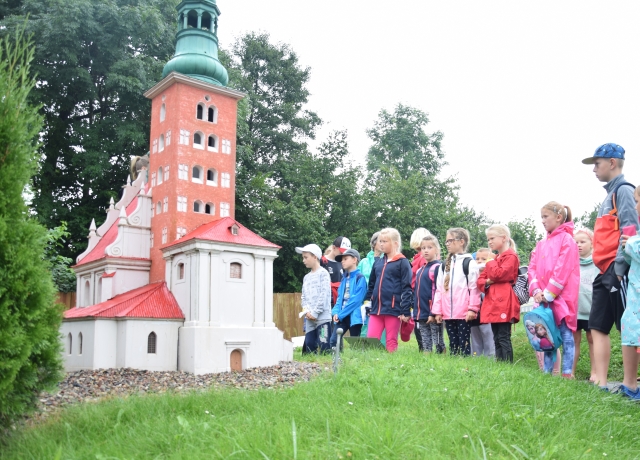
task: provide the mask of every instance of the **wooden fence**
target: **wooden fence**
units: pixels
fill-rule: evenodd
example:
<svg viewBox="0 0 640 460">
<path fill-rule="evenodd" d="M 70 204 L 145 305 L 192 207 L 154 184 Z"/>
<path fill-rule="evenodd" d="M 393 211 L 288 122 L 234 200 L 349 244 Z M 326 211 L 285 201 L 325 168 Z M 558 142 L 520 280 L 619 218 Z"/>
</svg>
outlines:
<svg viewBox="0 0 640 460">
<path fill-rule="evenodd" d="M 277 293 L 273 295 L 273 303 L 274 307 L 273 311 L 274 317 L 274 321 L 277 327 L 284 332 L 284 337 L 289 340 L 293 337 L 304 335 L 303 328 L 303 321 L 299 316 L 301 309 L 301 293 Z"/>
<path fill-rule="evenodd" d="M 66 310 L 76 307 L 76 293 L 74 292 L 62 293 L 64 292 L 58 292 L 56 302 L 65 305 L 65 310 Z"/>
</svg>

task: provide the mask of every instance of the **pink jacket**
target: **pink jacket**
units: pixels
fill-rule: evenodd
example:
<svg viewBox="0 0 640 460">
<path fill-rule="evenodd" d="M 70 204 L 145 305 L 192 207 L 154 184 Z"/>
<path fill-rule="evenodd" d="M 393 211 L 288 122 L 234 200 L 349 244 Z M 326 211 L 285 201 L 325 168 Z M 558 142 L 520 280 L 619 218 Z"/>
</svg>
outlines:
<svg viewBox="0 0 640 460">
<path fill-rule="evenodd" d="M 550 304 L 553 312 L 555 321 L 559 325 L 564 318 L 570 330 L 575 331 L 577 327 L 577 321 L 578 299 L 580 280 L 579 255 L 577 245 L 573 239 L 574 222 L 568 222 L 558 227 L 543 240 L 537 243 L 536 247 L 532 253 L 528 269 L 529 290 L 532 297 L 538 288 L 544 292 L 545 289 L 557 297 Z"/>
<path fill-rule="evenodd" d="M 441 264 L 437 278 L 435 296 L 432 307 L 432 315 L 442 315 L 444 320 L 455 319 L 465 319 L 468 311 L 470 310 L 478 312 L 480 308 L 480 292 L 477 287 L 477 280 L 479 275 L 479 271 L 475 260 L 471 259 L 469 266 L 468 283 L 464 276 L 463 265 L 464 258 L 471 258 L 471 254 L 460 254 L 453 256 L 451 263 L 451 270 L 450 287 L 448 291 L 445 291 L 444 286 L 446 260 Z"/>
</svg>

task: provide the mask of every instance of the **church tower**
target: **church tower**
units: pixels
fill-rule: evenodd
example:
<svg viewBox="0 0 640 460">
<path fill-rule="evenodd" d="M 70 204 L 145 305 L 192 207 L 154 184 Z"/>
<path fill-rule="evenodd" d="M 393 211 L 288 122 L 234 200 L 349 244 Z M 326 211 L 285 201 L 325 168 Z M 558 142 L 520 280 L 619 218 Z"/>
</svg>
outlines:
<svg viewBox="0 0 640 460">
<path fill-rule="evenodd" d="M 237 104 L 244 94 L 227 88 L 228 72 L 218 60 L 218 44 L 217 31 L 220 12 L 215 0 L 184 0 L 177 6 L 178 26 L 175 55 L 164 67 L 162 80 L 144 95 L 152 101 L 150 148 L 149 184 L 153 198 L 151 225 L 151 260 L 150 283 L 165 280 L 165 264 L 161 249 L 202 225 L 226 217 L 234 218 Z"/>
</svg>

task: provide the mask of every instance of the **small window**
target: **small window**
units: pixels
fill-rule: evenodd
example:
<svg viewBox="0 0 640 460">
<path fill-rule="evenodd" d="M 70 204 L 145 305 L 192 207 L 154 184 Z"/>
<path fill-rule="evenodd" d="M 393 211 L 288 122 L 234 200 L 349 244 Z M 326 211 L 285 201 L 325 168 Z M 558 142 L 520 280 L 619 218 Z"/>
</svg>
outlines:
<svg viewBox="0 0 640 460">
<path fill-rule="evenodd" d="M 223 139 L 222 142 L 222 153 L 226 154 L 230 154 L 231 152 L 231 141 L 229 140 Z"/>
<path fill-rule="evenodd" d="M 166 166 L 164 169 L 164 181 L 167 181 L 169 178 L 169 166 Z"/>
<path fill-rule="evenodd" d="M 73 334 L 69 333 L 67 339 L 67 344 L 68 354 L 71 355 L 72 353 L 72 335 Z"/>
<path fill-rule="evenodd" d="M 156 207 L 156 215 L 158 215 L 162 213 L 162 203 L 159 201 L 158 200 Z"/>
<path fill-rule="evenodd" d="M 207 185 L 216 186 L 218 178 L 218 174 L 216 170 L 212 168 L 211 168 L 207 170 Z"/>
<path fill-rule="evenodd" d="M 147 353 L 150 354 L 156 354 L 157 345 L 156 340 L 157 342 L 157 337 L 155 333 L 156 332 L 151 332 L 148 337 L 148 346 Z"/>
<path fill-rule="evenodd" d="M 188 180 L 188 166 L 185 164 L 179 164 L 178 174 L 178 178 L 181 180 Z"/>
<path fill-rule="evenodd" d="M 235 279 L 241 279 L 242 277 L 242 267 L 240 263 L 231 263 L 230 266 L 230 278 Z"/>
<path fill-rule="evenodd" d="M 221 178 L 221 186 L 224 188 L 229 188 L 230 186 L 230 173 L 222 173 Z"/>
<path fill-rule="evenodd" d="M 158 140 L 156 139 L 154 139 L 152 145 L 152 153 L 157 153 L 158 145 Z"/>
<path fill-rule="evenodd" d="M 196 132 L 194 133 L 193 142 L 193 147 L 196 148 L 203 149 L 204 147 L 204 135 L 200 132 Z"/>
<path fill-rule="evenodd" d="M 212 134 L 208 136 L 208 150 L 211 151 L 217 152 L 218 150 L 218 141 L 217 136 L 216 136 Z"/>
<path fill-rule="evenodd" d="M 204 105 L 202 104 L 198 104 L 197 107 L 197 111 L 196 118 L 200 120 L 203 120 L 204 118 Z"/>
<path fill-rule="evenodd" d="M 233 224 L 231 227 L 231 231 L 232 235 L 236 236 L 239 235 L 239 226 L 237 224 Z"/>
<path fill-rule="evenodd" d="M 162 230 L 162 244 L 166 244 L 167 241 L 168 231 L 166 227 L 165 226 Z"/>
<path fill-rule="evenodd" d="M 154 171 L 151 176 L 151 187 L 155 187 L 156 185 L 156 174 Z"/>
<path fill-rule="evenodd" d="M 195 201 L 194 204 L 193 210 L 197 213 L 202 213 L 203 211 L 203 205 L 201 201 Z"/>
<path fill-rule="evenodd" d="M 208 109 L 208 121 L 212 123 L 217 123 L 217 118 L 218 112 L 216 107 L 214 106 L 210 106 Z"/>
<path fill-rule="evenodd" d="M 166 144 L 168 147 L 171 143 L 171 130 L 168 130 L 166 134 Z"/>
<path fill-rule="evenodd" d="M 160 122 L 162 122 L 165 120 L 166 114 L 166 105 L 163 103 L 160 110 Z"/>
<path fill-rule="evenodd" d="M 83 305 L 86 306 L 92 305 L 92 302 L 90 298 L 91 285 L 89 280 L 85 280 L 84 291 L 84 300 Z"/>
<path fill-rule="evenodd" d="M 177 201 L 177 210 L 180 212 L 186 212 L 187 210 L 187 197 L 185 196 L 178 196 Z"/>
<path fill-rule="evenodd" d="M 176 240 L 177 240 L 185 236 L 187 232 L 186 228 L 182 227 L 177 227 L 177 231 Z"/>
<path fill-rule="evenodd" d="M 78 335 L 79 349 L 79 353 L 77 354 L 82 355 L 83 353 L 83 337 L 82 333 L 79 333 Z"/>
<path fill-rule="evenodd" d="M 215 206 L 211 203 L 207 203 L 205 206 L 205 212 L 206 214 L 215 215 Z"/>
<path fill-rule="evenodd" d="M 184 263 L 180 263 L 177 267 L 177 275 L 179 280 L 185 279 L 184 278 L 185 271 L 184 268 Z"/>
<path fill-rule="evenodd" d="M 158 151 L 161 152 L 164 150 L 165 146 L 165 141 L 164 134 L 161 134 L 159 138 Z"/>
<path fill-rule="evenodd" d="M 193 182 L 202 183 L 203 175 L 203 168 L 197 165 L 192 168 L 192 180 Z"/>
<path fill-rule="evenodd" d="M 162 184 L 163 180 L 163 168 L 161 167 L 158 168 L 157 179 L 157 183 L 158 185 Z"/>
<path fill-rule="evenodd" d="M 179 144 L 185 145 L 189 145 L 189 142 L 190 132 L 184 129 L 180 129 L 180 133 Z"/>
<path fill-rule="evenodd" d="M 163 212 L 168 212 L 168 197 L 164 197 L 163 202 Z"/>
</svg>

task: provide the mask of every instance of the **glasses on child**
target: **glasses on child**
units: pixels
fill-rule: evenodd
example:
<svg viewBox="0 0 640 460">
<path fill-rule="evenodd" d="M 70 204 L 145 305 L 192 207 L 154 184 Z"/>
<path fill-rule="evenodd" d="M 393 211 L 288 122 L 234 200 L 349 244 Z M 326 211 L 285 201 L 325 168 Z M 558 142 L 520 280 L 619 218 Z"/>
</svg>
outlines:
<svg viewBox="0 0 640 460">
<path fill-rule="evenodd" d="M 460 240 L 461 239 L 455 238 L 453 239 L 448 239 L 445 241 L 445 245 L 447 245 L 451 244 L 455 241 Z"/>
</svg>

